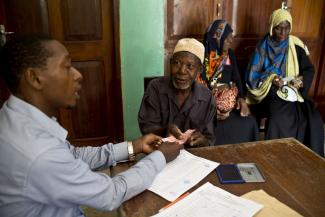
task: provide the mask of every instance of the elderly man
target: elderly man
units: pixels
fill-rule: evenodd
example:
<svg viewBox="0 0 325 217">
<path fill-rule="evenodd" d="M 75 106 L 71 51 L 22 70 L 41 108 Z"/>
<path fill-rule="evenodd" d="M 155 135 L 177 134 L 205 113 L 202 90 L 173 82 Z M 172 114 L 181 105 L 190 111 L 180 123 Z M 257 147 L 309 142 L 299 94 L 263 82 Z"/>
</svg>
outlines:
<svg viewBox="0 0 325 217">
<path fill-rule="evenodd" d="M 186 147 L 214 145 L 215 140 L 213 120 L 216 110 L 213 98 L 210 90 L 204 86 L 196 82 L 197 75 L 202 71 L 204 55 L 204 45 L 195 39 L 185 38 L 178 41 L 175 47 L 170 63 L 170 76 L 155 79 L 150 82 L 144 94 L 142 102 L 138 116 L 139 126 L 143 134 L 150 133 L 155 133 L 161 136 L 165 137 L 171 134 L 178 139 L 183 139 L 187 134 L 183 133 L 188 130 L 196 130 L 188 137 L 185 142 Z"/>
<path fill-rule="evenodd" d="M 79 97 L 80 83 L 83 77 L 71 64 L 69 53 L 63 45 L 57 41 L 47 37 L 29 36 L 8 41 L 1 50 L 1 74 L 13 95 L 4 104 L 0 112 L 0 216 L 33 216 L 62 217 L 85 216 L 78 205 L 85 205 L 104 210 L 111 210 L 117 207 L 123 202 L 149 187 L 154 178 L 168 162 L 176 158 L 182 146 L 171 143 L 162 143 L 156 151 L 153 150 L 162 138 L 152 134 L 141 137 L 131 142 L 124 142 L 114 145 L 110 143 L 99 147 L 88 147 L 78 148 L 73 146 L 66 140 L 67 131 L 59 125 L 55 118 L 59 108 L 75 107 Z M 132 160 L 135 154 L 140 152 L 151 153 L 133 167 L 113 178 L 101 173 L 95 173 L 91 169 L 105 168 L 115 164 L 119 161 L 128 159 Z"/>
</svg>

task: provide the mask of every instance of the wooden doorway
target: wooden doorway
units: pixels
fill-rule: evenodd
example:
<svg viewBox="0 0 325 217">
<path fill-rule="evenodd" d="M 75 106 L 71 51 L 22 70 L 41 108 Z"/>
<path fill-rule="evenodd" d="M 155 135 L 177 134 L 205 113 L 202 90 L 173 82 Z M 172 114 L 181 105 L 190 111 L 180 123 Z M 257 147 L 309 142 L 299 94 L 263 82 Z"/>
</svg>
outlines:
<svg viewBox="0 0 325 217">
<path fill-rule="evenodd" d="M 52 36 L 66 46 L 72 58 L 73 66 L 81 72 L 84 78 L 82 85 L 81 99 L 78 103 L 77 107 L 71 110 L 61 110 L 59 116 L 59 121 L 69 132 L 68 140 L 75 145 L 98 145 L 110 142 L 118 142 L 123 140 L 123 124 L 121 86 L 121 74 L 119 66 L 119 4 L 118 0 L 33 0 L 26 1 L 16 0 L 4 0 L 0 9 L 0 13 L 7 30 L 19 33 L 40 33 Z M 0 98 L 3 100 L 6 96 L 5 91 L 0 91 Z M 0 83 L 0 90 L 4 89 L 3 84 Z"/>
</svg>

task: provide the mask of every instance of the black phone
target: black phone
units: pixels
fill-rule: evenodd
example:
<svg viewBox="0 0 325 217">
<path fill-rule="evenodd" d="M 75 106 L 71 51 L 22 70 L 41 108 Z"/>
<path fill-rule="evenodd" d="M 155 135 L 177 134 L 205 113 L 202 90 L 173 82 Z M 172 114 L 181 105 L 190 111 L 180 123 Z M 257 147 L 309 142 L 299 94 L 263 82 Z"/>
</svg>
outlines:
<svg viewBox="0 0 325 217">
<path fill-rule="evenodd" d="M 245 181 L 241 175 L 239 170 L 236 164 L 221 164 L 216 168 L 216 172 L 219 178 L 220 183 L 226 184 L 237 183 L 245 183 Z"/>
</svg>

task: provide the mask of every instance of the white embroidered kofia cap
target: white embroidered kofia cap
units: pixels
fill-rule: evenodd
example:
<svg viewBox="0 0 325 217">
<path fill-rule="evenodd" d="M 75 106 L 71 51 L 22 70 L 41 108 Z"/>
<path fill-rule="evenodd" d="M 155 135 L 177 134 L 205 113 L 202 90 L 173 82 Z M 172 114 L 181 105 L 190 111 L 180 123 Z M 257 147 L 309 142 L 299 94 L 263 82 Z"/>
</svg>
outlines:
<svg viewBox="0 0 325 217">
<path fill-rule="evenodd" d="M 183 38 L 178 41 L 173 52 L 173 54 L 178 52 L 185 51 L 189 52 L 193 54 L 198 57 L 201 61 L 201 63 L 203 63 L 204 57 L 204 49 L 205 49 L 202 43 L 197 40 L 193 38 Z"/>
</svg>

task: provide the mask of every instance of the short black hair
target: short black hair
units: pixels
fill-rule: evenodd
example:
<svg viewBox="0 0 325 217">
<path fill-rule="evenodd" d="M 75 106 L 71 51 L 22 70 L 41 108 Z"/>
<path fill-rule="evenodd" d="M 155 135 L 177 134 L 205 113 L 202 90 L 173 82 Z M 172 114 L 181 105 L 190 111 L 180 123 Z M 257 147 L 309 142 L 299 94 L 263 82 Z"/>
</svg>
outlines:
<svg viewBox="0 0 325 217">
<path fill-rule="evenodd" d="M 54 40 L 54 39 L 47 36 L 35 35 L 26 35 L 14 37 L 7 41 L 1 49 L 0 54 L 0 74 L 3 78 L 7 85 L 9 89 L 12 93 L 16 93 L 18 89 L 19 83 L 21 76 L 26 69 L 30 67 L 41 68 L 46 66 L 46 60 L 54 54 L 46 48 L 43 43 Z"/>
</svg>

